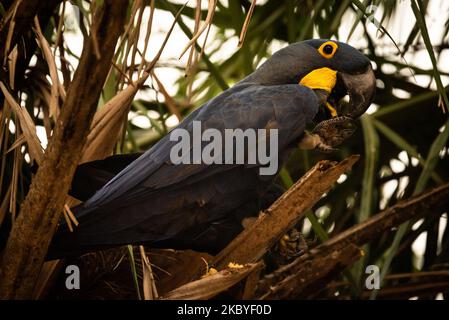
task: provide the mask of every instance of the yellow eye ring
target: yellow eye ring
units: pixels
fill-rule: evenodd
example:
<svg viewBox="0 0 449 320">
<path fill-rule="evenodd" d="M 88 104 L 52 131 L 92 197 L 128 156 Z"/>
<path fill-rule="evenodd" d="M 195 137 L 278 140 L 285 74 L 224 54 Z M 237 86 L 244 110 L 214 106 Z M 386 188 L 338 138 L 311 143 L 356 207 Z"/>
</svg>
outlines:
<svg viewBox="0 0 449 320">
<path fill-rule="evenodd" d="M 333 57 L 338 48 L 338 46 L 335 42 L 331 41 L 326 41 L 328 42 L 324 42 L 318 49 L 318 51 L 324 58 L 329 59 Z"/>
</svg>

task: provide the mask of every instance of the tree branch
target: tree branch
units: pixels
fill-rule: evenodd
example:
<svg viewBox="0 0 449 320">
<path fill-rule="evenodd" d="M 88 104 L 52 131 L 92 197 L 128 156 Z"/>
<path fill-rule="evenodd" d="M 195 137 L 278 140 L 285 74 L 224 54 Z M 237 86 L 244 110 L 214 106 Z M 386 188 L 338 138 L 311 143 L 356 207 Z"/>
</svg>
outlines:
<svg viewBox="0 0 449 320">
<path fill-rule="evenodd" d="M 33 288 L 50 242 L 56 228 L 57 224 L 71 180 L 83 148 L 102 88 L 108 74 L 118 38 L 123 29 L 128 1 L 124 0 L 117 1 L 105 0 L 103 6 L 96 11 L 90 37 L 85 38 L 81 58 L 56 125 L 55 130 L 44 160 L 32 182 L 29 192 L 21 207 L 20 213 L 12 228 L 7 244 L 2 254 L 0 265 L 0 299 L 22 299 L 31 297 Z M 100 54 L 98 59 L 94 52 L 94 40 L 98 46 Z"/>
<path fill-rule="evenodd" d="M 397 226 L 413 218 L 419 217 L 428 212 L 443 210 L 449 206 L 449 183 L 419 195 L 400 202 L 394 206 L 339 234 L 300 257 L 291 263 L 280 268 L 260 281 L 256 295 L 264 299 L 310 298 L 317 294 L 319 290 L 324 288 L 330 279 L 363 255 L 360 247 L 387 232 L 393 227 Z"/>
<path fill-rule="evenodd" d="M 341 175 L 351 169 L 354 164 L 359 158 L 359 156 L 351 156 L 339 163 L 337 163 L 325 160 L 318 162 L 315 166 L 276 201 L 269 209 L 262 213 L 254 223 L 246 229 L 215 257 L 213 264 L 219 268 L 223 268 L 230 262 L 237 262 L 241 264 L 252 263 L 260 259 L 286 232 L 292 228 L 305 213 L 321 198 L 323 194 L 329 191 L 333 185 Z"/>
</svg>

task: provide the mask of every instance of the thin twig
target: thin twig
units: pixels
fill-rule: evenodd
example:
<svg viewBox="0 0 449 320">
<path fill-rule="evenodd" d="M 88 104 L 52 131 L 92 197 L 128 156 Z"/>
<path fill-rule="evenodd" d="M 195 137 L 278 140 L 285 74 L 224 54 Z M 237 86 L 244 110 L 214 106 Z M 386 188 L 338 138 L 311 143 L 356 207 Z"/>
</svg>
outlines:
<svg viewBox="0 0 449 320">
<path fill-rule="evenodd" d="M 252 0 L 252 1 L 251 5 L 244 22 L 240 35 L 238 44 L 238 48 L 241 48 L 243 44 L 247 31 L 249 25 L 257 0 Z"/>
</svg>

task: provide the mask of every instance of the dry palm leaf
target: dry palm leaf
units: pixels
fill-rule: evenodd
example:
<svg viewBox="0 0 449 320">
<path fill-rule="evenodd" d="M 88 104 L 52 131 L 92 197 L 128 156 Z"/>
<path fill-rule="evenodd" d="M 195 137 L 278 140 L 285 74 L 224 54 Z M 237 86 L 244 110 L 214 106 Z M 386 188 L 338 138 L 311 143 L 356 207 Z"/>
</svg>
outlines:
<svg viewBox="0 0 449 320">
<path fill-rule="evenodd" d="M 37 137 L 35 124 L 32 119 L 27 110 L 19 105 L 14 98 L 9 92 L 4 83 L 0 81 L 0 88 L 4 95 L 7 102 L 12 108 L 15 113 L 18 117 L 21 128 L 28 144 L 30 156 L 31 158 L 36 160 L 38 164 L 42 162 L 44 155 L 39 138 Z"/>
<path fill-rule="evenodd" d="M 60 83 L 58 76 L 57 69 L 54 56 L 47 41 L 43 35 L 40 27 L 39 22 L 36 15 L 34 22 L 35 26 L 35 32 L 37 36 L 37 42 L 41 49 L 43 53 L 45 59 L 48 65 L 50 76 L 52 82 L 51 89 L 51 95 L 49 107 L 50 111 L 50 116 L 56 119 L 59 114 L 59 99 L 60 95 L 65 96 L 64 90 Z"/>
<path fill-rule="evenodd" d="M 143 282 L 143 287 L 144 299 L 147 300 L 153 300 L 158 298 L 158 293 L 156 288 L 155 281 L 150 262 L 146 254 L 143 246 L 141 245 L 139 248 L 142 259 Z"/>
<path fill-rule="evenodd" d="M 217 0 L 209 0 L 208 7 L 208 12 L 204 23 L 201 27 L 188 43 L 183 50 L 179 57 L 179 58 L 183 58 L 182 57 L 189 48 L 194 45 L 196 41 L 212 22 L 212 20 L 217 2 Z"/>
<path fill-rule="evenodd" d="M 162 299 L 167 300 L 202 300 L 211 298 L 224 291 L 230 288 L 248 276 L 254 271 L 258 269 L 262 266 L 262 262 L 247 264 L 243 266 L 235 268 L 227 268 L 214 274 L 186 284 L 166 294 Z"/>
<path fill-rule="evenodd" d="M 201 18 L 201 0 L 196 0 L 195 17 L 195 22 L 194 26 L 193 35 L 197 33 L 199 29 Z M 192 63 L 197 61 L 197 51 L 195 50 L 195 46 L 191 46 L 191 48 L 187 62 L 186 69 L 186 75 L 189 75 L 192 67 Z"/>
<path fill-rule="evenodd" d="M 132 101 L 138 90 L 138 86 L 129 85 L 110 100 L 96 113 L 91 126 L 91 130 L 86 141 L 86 147 L 84 150 L 80 163 L 102 159 L 111 154 L 119 136 L 119 134 L 124 118 L 127 114 Z"/>
<path fill-rule="evenodd" d="M 161 82 L 154 72 L 150 73 L 156 82 L 160 92 L 161 92 L 164 97 L 166 105 L 170 112 L 170 113 L 175 115 L 179 121 L 182 121 L 182 117 L 178 107 L 176 103 L 172 97 L 170 96 Z"/>
<path fill-rule="evenodd" d="M 247 31 L 249 25 L 257 0 L 252 0 L 252 2 L 249 10 L 246 17 L 240 34 L 238 46 L 240 48 L 243 44 Z"/>
</svg>

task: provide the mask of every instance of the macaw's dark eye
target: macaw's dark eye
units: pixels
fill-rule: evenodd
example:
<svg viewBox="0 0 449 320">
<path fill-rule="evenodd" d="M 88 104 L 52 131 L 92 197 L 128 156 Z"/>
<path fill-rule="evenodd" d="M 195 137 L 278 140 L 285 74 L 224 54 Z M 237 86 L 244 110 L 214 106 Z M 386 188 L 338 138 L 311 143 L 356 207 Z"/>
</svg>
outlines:
<svg viewBox="0 0 449 320">
<path fill-rule="evenodd" d="M 331 45 L 327 44 L 329 45 L 325 45 L 323 48 L 323 52 L 328 55 L 332 54 L 332 53 L 334 49 Z"/>
<path fill-rule="evenodd" d="M 322 43 L 320 47 L 319 46 L 318 51 L 324 58 L 329 59 L 333 57 L 336 52 L 338 48 L 338 44 L 332 41 L 327 41 L 323 43 Z"/>
</svg>

